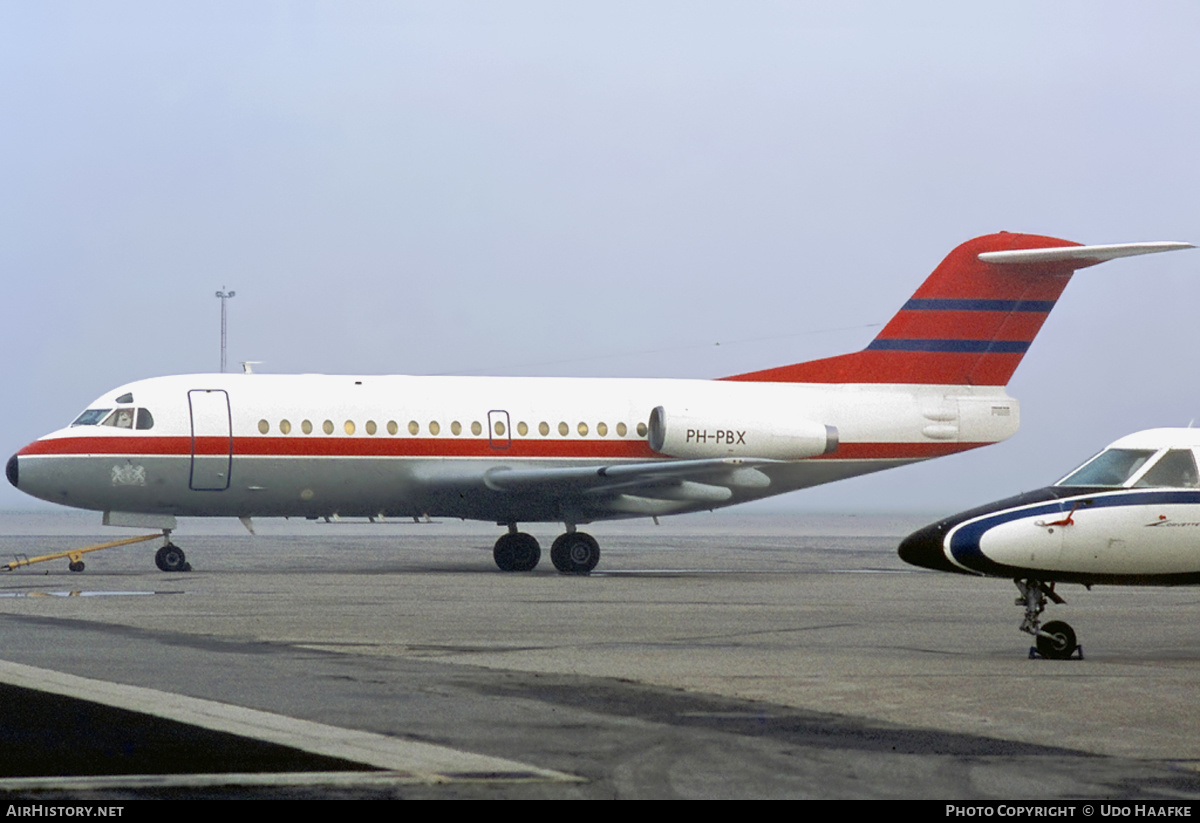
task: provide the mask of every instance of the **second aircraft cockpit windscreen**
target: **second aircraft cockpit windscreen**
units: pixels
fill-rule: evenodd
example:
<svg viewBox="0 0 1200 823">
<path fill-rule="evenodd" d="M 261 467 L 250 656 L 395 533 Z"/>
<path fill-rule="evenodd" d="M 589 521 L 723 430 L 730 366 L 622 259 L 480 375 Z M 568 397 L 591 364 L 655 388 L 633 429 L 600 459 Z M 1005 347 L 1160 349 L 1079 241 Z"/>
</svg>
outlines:
<svg viewBox="0 0 1200 823">
<path fill-rule="evenodd" d="M 104 408 L 89 409 L 83 412 L 71 425 L 72 427 L 85 426 L 105 426 L 123 429 L 133 429 L 144 430 L 152 428 L 154 424 L 153 416 L 147 408 L 139 408 L 126 407 L 114 409 Z"/>
<path fill-rule="evenodd" d="M 1200 488 L 1200 477 L 1192 449 L 1170 449 L 1166 450 L 1113 448 L 1102 452 L 1054 485 L 1061 486 L 1155 488 Z"/>
</svg>

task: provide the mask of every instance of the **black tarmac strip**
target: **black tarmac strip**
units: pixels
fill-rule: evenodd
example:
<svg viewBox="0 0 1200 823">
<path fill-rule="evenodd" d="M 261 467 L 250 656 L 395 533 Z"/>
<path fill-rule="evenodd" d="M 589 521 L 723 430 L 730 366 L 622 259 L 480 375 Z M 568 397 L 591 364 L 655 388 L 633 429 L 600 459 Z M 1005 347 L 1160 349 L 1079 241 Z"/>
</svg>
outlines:
<svg viewBox="0 0 1200 823">
<path fill-rule="evenodd" d="M 245 737 L 223 733 L 136 712 L 0 683 L 0 777 L 139 775 L 360 771 L 367 769 L 361 764 L 313 754 Z"/>
</svg>

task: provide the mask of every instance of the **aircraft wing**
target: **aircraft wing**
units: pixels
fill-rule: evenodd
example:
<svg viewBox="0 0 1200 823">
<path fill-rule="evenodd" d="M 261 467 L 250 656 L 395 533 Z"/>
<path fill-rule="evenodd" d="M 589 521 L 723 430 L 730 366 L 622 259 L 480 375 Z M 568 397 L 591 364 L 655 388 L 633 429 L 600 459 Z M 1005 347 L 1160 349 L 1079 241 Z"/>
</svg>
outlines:
<svg viewBox="0 0 1200 823">
<path fill-rule="evenodd" d="M 732 498 L 734 488 L 765 488 L 772 481 L 759 467 L 784 462 L 770 459 L 715 458 L 713 459 L 667 460 L 595 467 L 577 467 L 521 469 L 497 467 L 486 472 L 483 479 L 489 489 L 500 492 L 565 495 L 590 499 L 596 507 L 628 512 L 639 505 L 636 501 L 686 503 L 720 502 Z M 649 510 L 653 505 L 642 506 Z"/>
</svg>

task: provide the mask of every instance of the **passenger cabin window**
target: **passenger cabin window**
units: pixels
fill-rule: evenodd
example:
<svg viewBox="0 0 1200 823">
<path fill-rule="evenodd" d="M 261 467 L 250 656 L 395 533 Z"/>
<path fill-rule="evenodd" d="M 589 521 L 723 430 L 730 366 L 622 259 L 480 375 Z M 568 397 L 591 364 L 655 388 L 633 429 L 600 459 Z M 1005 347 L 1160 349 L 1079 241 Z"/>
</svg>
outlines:
<svg viewBox="0 0 1200 823">
<path fill-rule="evenodd" d="M 1125 484 L 1154 455 L 1156 450 L 1118 449 L 1110 449 L 1101 453 L 1056 484 L 1060 486 L 1102 486 L 1119 487 Z"/>
<path fill-rule="evenodd" d="M 1197 488 L 1200 484 L 1196 463 L 1192 451 L 1185 449 L 1174 449 L 1168 451 L 1134 484 L 1134 488 L 1168 487 L 1173 488 Z"/>
</svg>

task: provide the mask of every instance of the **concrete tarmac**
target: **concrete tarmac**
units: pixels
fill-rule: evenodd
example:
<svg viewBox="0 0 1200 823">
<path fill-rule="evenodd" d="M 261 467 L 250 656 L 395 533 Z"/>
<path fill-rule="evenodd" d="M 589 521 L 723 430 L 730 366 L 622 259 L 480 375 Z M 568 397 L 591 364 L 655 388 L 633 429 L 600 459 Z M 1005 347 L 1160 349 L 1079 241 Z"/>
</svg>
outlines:
<svg viewBox="0 0 1200 823">
<path fill-rule="evenodd" d="M 259 523 L 257 535 L 188 522 L 175 536 L 195 571 L 165 575 L 153 566 L 153 544 L 86 555 L 87 571 L 71 574 L 64 559 L 0 575 L 0 660 L 0 682 L 76 698 L 363 765 L 226 774 L 197 752 L 180 760 L 204 765 L 155 775 L 93 763 L 89 775 L 0 776 L 5 797 L 232 797 L 927 798 L 940 799 L 1200 799 L 1197 687 L 1200 683 L 1200 589 L 1062 587 L 1068 606 L 1049 606 L 1048 617 L 1071 622 L 1085 651 L 1084 661 L 1029 660 L 1012 583 L 909 570 L 894 554 L 899 538 L 933 518 L 759 516 L 718 513 L 652 523 L 596 524 L 588 530 L 602 543 L 602 563 L 590 577 L 561 576 L 548 563 L 553 528 L 529 528 L 543 542 L 543 565 L 529 574 L 501 574 L 491 563 L 491 545 L 501 530 L 482 523 L 351 525 Z M 3 553 L 39 554 L 121 536 L 89 524 L 85 533 L 15 534 L 0 539 Z"/>
</svg>

